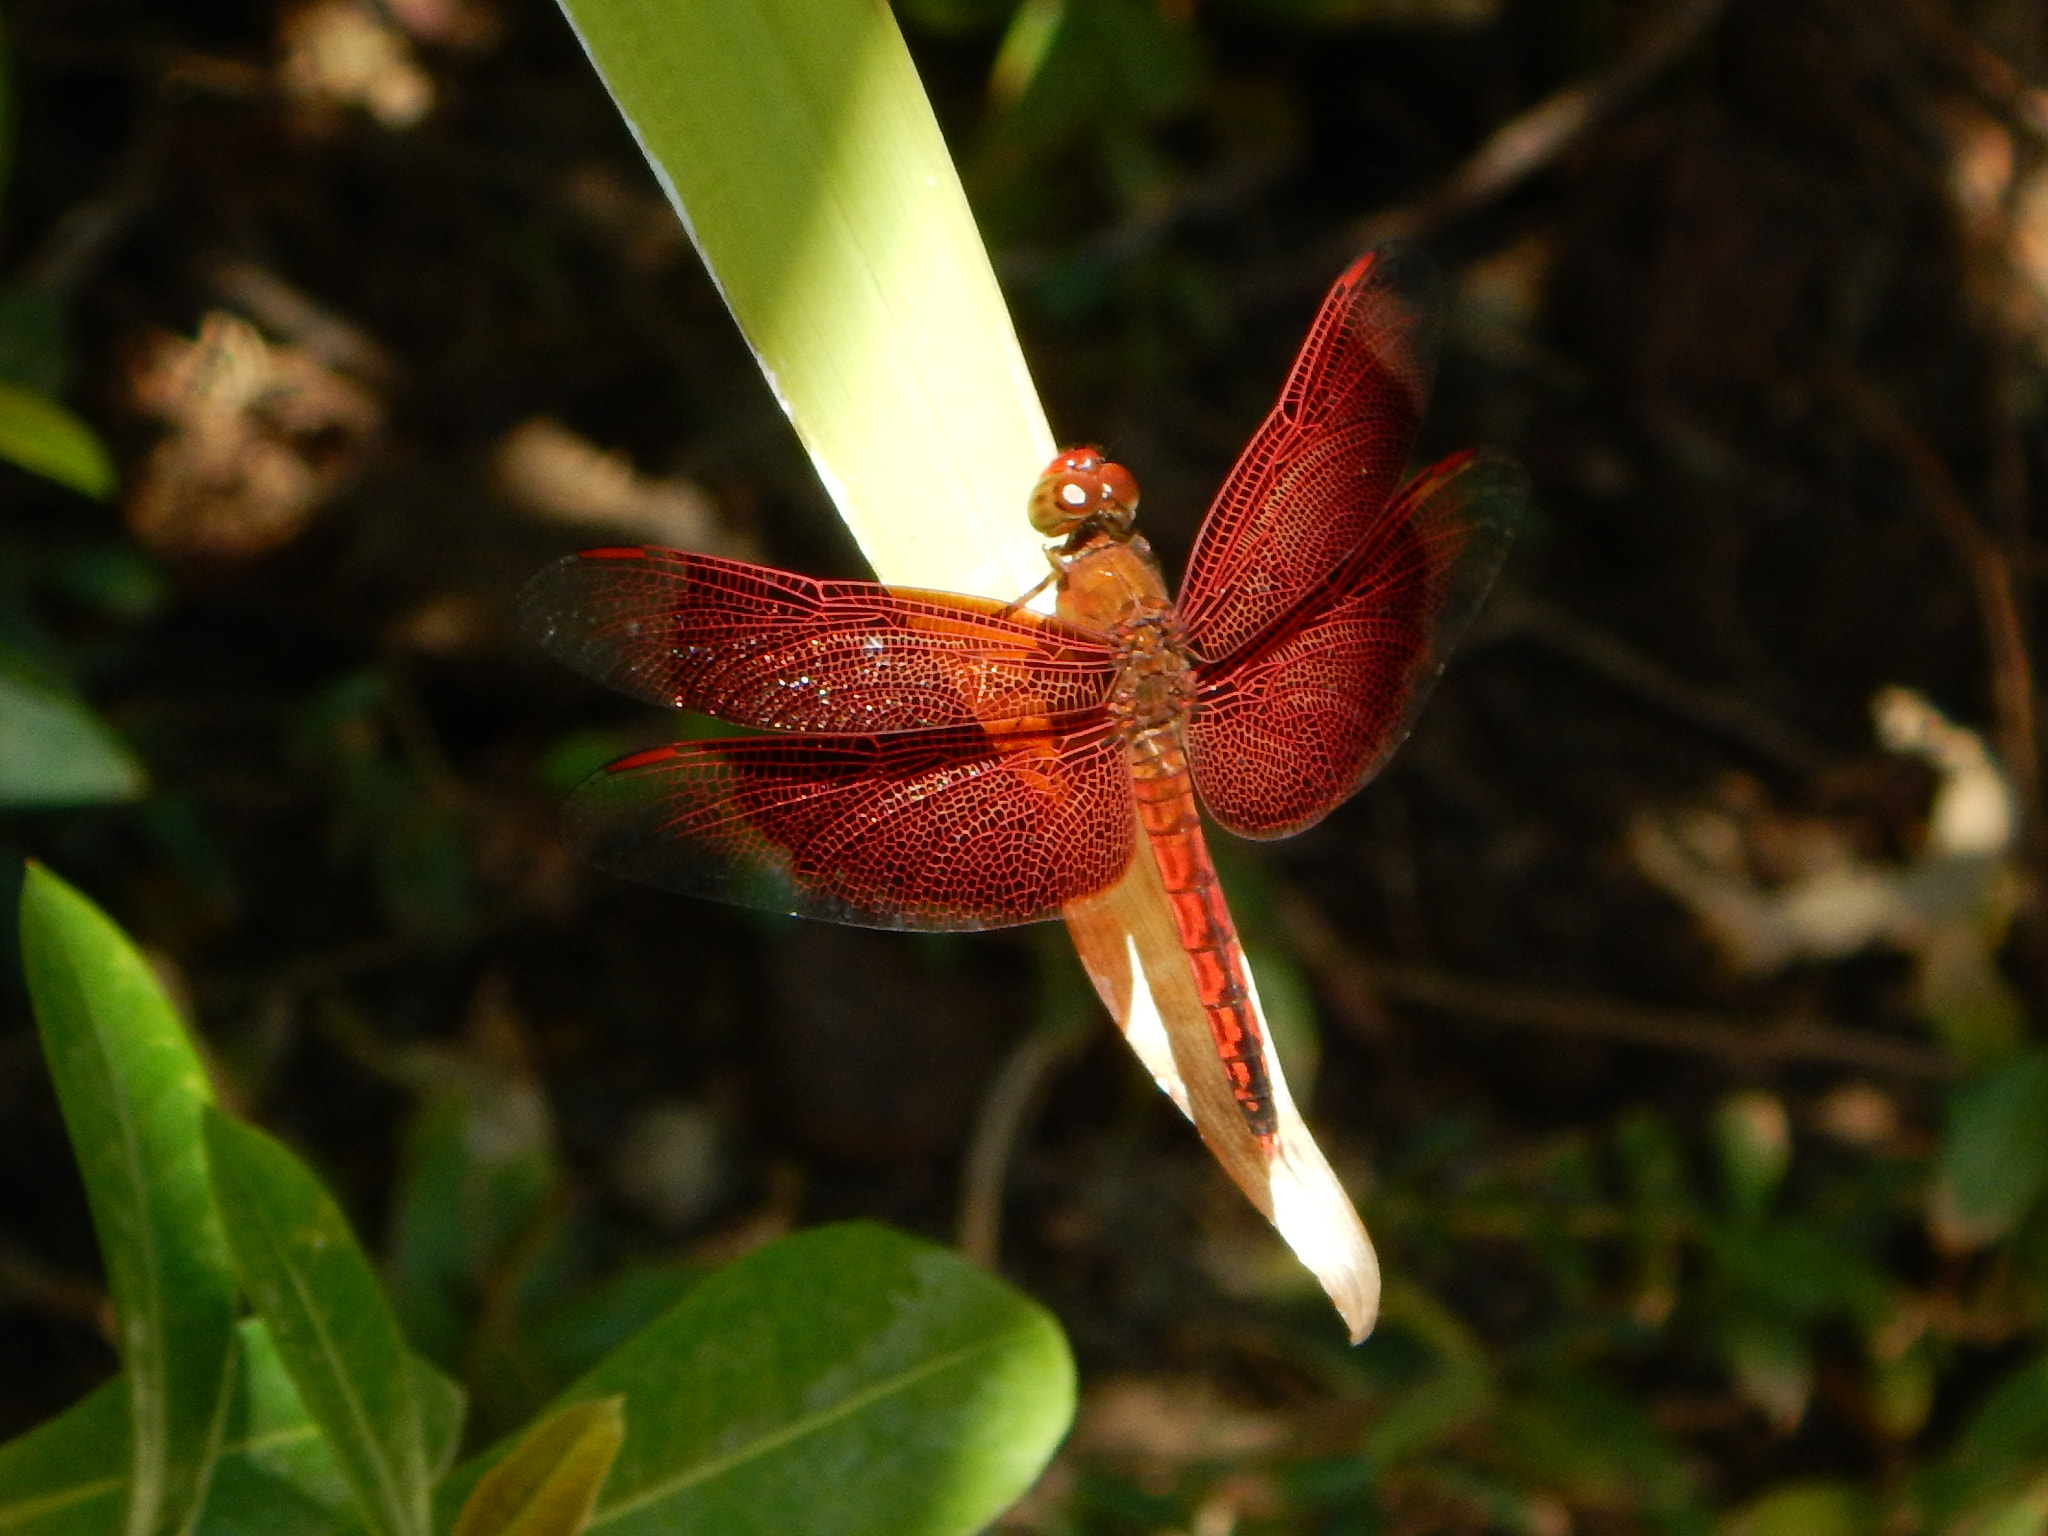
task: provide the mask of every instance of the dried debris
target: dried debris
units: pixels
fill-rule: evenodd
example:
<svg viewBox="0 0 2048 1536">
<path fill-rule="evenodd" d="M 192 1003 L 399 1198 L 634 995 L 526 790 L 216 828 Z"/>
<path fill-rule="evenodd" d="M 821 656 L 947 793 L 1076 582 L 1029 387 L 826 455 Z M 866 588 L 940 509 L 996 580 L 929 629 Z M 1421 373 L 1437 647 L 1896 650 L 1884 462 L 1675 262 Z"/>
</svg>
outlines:
<svg viewBox="0 0 2048 1536">
<path fill-rule="evenodd" d="M 129 386 L 135 406 L 169 428 L 135 477 L 126 510 L 132 532 L 154 551 L 170 558 L 227 561 L 250 559 L 289 543 L 356 469 L 384 420 L 378 395 L 303 347 L 273 343 L 241 316 L 217 309 L 206 316 L 193 339 L 161 334 L 147 344 L 131 364 Z"/>
<path fill-rule="evenodd" d="M 1745 974 L 1769 974 L 1798 962 L 1838 959 L 1881 943 L 1904 951 L 1915 959 L 1919 1007 L 1940 1027 L 1947 1043 L 1966 1063 L 1995 1059 L 2023 1029 L 2019 1004 L 1994 961 L 2021 893 L 2012 854 L 2018 817 L 2009 782 L 1980 735 L 1953 723 L 1911 689 L 1887 688 L 1873 702 L 1877 733 L 1888 750 L 1922 758 L 1938 780 L 1920 849 L 1902 862 L 1881 861 L 1858 854 L 1848 828 L 1822 817 L 1788 817 L 1763 806 L 1701 808 L 1677 816 L 1642 812 L 1630 831 L 1629 848 L 1638 870 L 1687 906 L 1732 966 Z"/>
</svg>

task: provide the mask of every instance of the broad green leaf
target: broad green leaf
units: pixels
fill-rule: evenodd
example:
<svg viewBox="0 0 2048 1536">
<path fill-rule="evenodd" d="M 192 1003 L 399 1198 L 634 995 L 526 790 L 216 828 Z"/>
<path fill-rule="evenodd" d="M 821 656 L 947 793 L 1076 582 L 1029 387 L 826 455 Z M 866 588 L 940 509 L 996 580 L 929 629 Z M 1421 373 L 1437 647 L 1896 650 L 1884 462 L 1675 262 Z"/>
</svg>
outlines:
<svg viewBox="0 0 2048 1536">
<path fill-rule="evenodd" d="M 1845 1483 L 1817 1481 L 1780 1486 L 1748 1503 L 1722 1523 L 1718 1536 L 1875 1536 L 1882 1527 L 1874 1502 L 1866 1492 Z"/>
<path fill-rule="evenodd" d="M 963 1536 L 979 1529 L 1023 1492 L 1046 1462 L 1072 1416 L 1073 1364 L 1056 1322 L 1033 1303 L 952 1253 L 877 1226 L 850 1223 L 799 1234 L 750 1255 L 711 1276 L 568 1391 L 564 1403 L 616 1396 L 625 1401 L 627 1436 L 588 1530 L 621 1536 L 687 1531 L 795 1536 Z M 444 1512 L 457 1504 L 502 1449 L 457 1471 L 442 1494 Z"/>
<path fill-rule="evenodd" d="M 414 1380 L 415 1367 L 374 1274 L 337 1206 L 297 1157 L 263 1133 L 213 1112 L 204 1125 L 216 1199 L 227 1220 L 228 1237 L 245 1293 L 267 1324 L 304 1405 L 326 1436 L 367 1527 L 378 1536 L 424 1536 L 428 1528 L 428 1462 Z"/>
<path fill-rule="evenodd" d="M 656 1320 L 711 1272 L 702 1264 L 676 1263 L 630 1266 L 589 1289 L 578 1292 L 536 1318 L 527 1331 L 526 1344 L 537 1369 L 546 1379 L 561 1383 L 580 1376 L 642 1328 Z"/>
<path fill-rule="evenodd" d="M 1044 556 L 1023 515 L 1027 496 L 1053 445 L 994 277 L 937 125 L 887 5 L 864 0 L 563 0 L 565 11 L 675 204 L 840 511 L 882 580 L 1014 597 L 1045 576 Z"/>
<path fill-rule="evenodd" d="M 82 699 L 60 685 L 0 667 L 0 807 L 64 806 L 124 801 L 140 798 L 148 785 L 140 762 Z"/>
<path fill-rule="evenodd" d="M 67 409 L 24 386 L 0 379 L 0 457 L 94 499 L 104 499 L 116 488 L 116 475 L 111 459 L 93 431 Z"/>
<path fill-rule="evenodd" d="M 479 1480 L 456 1521 L 452 1536 L 573 1536 L 584 1528 L 626 1433 L 622 1398 L 612 1397 L 578 1401 L 545 1417 L 523 1436 L 514 1449 Z"/>
<path fill-rule="evenodd" d="M 1938 1159 L 1932 1216 L 1938 1235 L 1958 1246 L 1977 1246 L 2005 1235 L 2035 1205 L 2048 1181 L 2048 1049 L 2035 1047 L 1955 1092 L 1946 1141 Z"/>
<path fill-rule="evenodd" d="M 45 1053 L 84 1179 L 116 1314 L 117 1343 L 127 1377 L 131 1459 L 125 1532 L 188 1531 L 204 1499 L 220 1435 L 233 1336 L 236 1288 L 220 1224 L 212 1204 L 198 1131 L 212 1094 L 193 1044 L 144 960 L 105 914 L 46 869 L 31 865 L 23 888 L 21 922 L 23 961 Z"/>
</svg>

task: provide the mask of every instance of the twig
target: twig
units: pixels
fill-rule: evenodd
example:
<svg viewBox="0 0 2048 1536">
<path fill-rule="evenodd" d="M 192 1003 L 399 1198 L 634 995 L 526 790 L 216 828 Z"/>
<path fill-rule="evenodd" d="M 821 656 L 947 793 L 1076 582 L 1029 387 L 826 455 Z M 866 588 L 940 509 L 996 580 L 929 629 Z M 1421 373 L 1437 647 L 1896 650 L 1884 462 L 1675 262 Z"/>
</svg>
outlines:
<svg viewBox="0 0 2048 1536">
<path fill-rule="evenodd" d="M 1016 1148 L 1051 1079 L 1085 1044 L 1090 1036 L 1063 1013 L 1057 1019 L 1039 1025 L 1026 1034 L 1005 1060 L 985 1096 L 974 1127 L 963 1172 L 956 1243 L 967 1258 L 992 1271 L 998 1264 L 1003 1192 Z"/>
<path fill-rule="evenodd" d="M 1861 379 L 1843 371 L 1823 381 L 1867 433 L 1902 466 L 1954 552 L 1973 591 L 1984 636 L 1991 677 L 1995 744 L 2023 818 L 2022 845 L 2032 857 L 2039 857 L 2039 764 L 2034 675 L 2011 558 L 1971 509 L 1946 464 L 1929 440 Z"/>
<path fill-rule="evenodd" d="M 0 1243 L 0 1310 L 10 1305 L 24 1305 L 45 1313 L 79 1322 L 111 1340 L 114 1330 L 111 1304 L 104 1290 L 87 1279 L 61 1271 L 36 1256 L 6 1243 Z"/>
<path fill-rule="evenodd" d="M 1944 62 L 1985 107 L 2042 142 L 2048 143 L 2048 91 L 2029 83 L 2010 62 L 1959 24 L 1946 8 L 1920 0 L 1911 0 L 1902 8 L 1919 36 L 1915 39 L 1922 51 Z"/>
<path fill-rule="evenodd" d="M 1358 246 L 1395 238 L 1416 238 L 1467 215 L 1499 199 L 1574 148 L 1599 121 L 1640 91 L 1702 38 L 1725 9 L 1726 0 L 1685 0 L 1647 29 L 1607 73 L 1566 87 L 1497 128 L 1464 163 L 1422 199 L 1371 215 L 1356 226 Z"/>
<path fill-rule="evenodd" d="M 1602 997 L 1473 981 L 1427 967 L 1377 960 L 1349 950 L 1309 902 L 1295 894 L 1282 893 L 1276 902 L 1297 952 L 1326 991 L 1338 999 L 1368 989 L 1453 1015 L 1501 1027 L 1611 1040 L 1669 1051 L 1717 1057 L 1740 1069 L 1761 1070 L 1798 1062 L 1826 1064 L 1910 1078 L 1944 1079 L 1956 1076 L 1956 1064 L 1937 1051 L 1839 1025 L 1794 1017 L 1756 1024 L 1727 1016 L 1647 1008 Z M 1339 1018 L 1349 1027 L 1358 1027 L 1349 1009 L 1339 1006 Z"/>
<path fill-rule="evenodd" d="M 1485 640 L 1519 637 L 1529 639 L 1573 660 L 1606 681 L 1679 720 L 1741 747 L 1779 768 L 1804 777 L 1820 770 L 1831 760 L 1827 750 L 1804 733 L 1737 695 L 1696 685 L 1620 639 L 1522 593 L 1496 597 L 1487 616 Z"/>
<path fill-rule="evenodd" d="M 1679 0 L 1666 15 L 1646 28 L 1608 71 L 1564 88 L 1502 125 L 1455 170 L 1422 197 L 1363 217 L 1299 253 L 1238 284 L 1239 300 L 1251 306 L 1319 288 L 1333 271 L 1359 251 L 1388 240 L 1421 240 L 1493 203 L 1558 160 L 1704 38 L 1724 12 L 1730 0 Z"/>
</svg>

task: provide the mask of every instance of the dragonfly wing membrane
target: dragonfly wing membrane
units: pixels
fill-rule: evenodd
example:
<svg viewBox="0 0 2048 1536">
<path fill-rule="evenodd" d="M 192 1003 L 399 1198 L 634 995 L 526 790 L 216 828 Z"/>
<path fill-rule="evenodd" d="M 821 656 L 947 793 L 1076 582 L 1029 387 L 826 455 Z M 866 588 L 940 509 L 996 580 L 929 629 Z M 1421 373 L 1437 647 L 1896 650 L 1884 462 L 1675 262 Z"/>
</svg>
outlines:
<svg viewBox="0 0 2048 1536">
<path fill-rule="evenodd" d="M 1356 546 L 1397 487 L 1413 447 L 1428 392 L 1436 344 L 1436 284 L 1432 267 L 1419 253 L 1387 246 L 1360 258 L 1340 277 L 1325 299 L 1273 409 L 1229 473 L 1196 540 L 1179 602 L 1187 639 L 1198 655 L 1219 659 L 1254 638 L 1289 610 Z"/>
<path fill-rule="evenodd" d="M 1445 660 L 1494 578 L 1527 498 L 1526 478 L 1505 455 L 1485 452 L 1455 455 L 1421 474 L 1387 507 L 1361 544 L 1299 612 L 1226 661 L 1199 669 L 1196 706 L 1187 731 L 1191 768 L 1206 809 L 1228 830 L 1257 839 L 1286 836 L 1312 825 L 1374 776 L 1406 735 Z"/>
<path fill-rule="evenodd" d="M 860 733 L 1051 716 L 1098 704 L 1113 673 L 1113 658 L 1098 641 L 1064 624 L 987 599 L 893 588 L 866 582 L 820 580 L 776 569 L 680 551 L 635 547 L 593 550 L 565 558 L 536 576 L 520 598 L 525 626 L 551 654 L 583 674 L 642 700 L 699 711 L 736 725 L 797 731 Z"/>
<path fill-rule="evenodd" d="M 584 783 L 569 803 L 570 832 L 592 862 L 615 875 L 698 896 L 862 926 L 931 931 L 1001 927 L 1053 917 L 1064 903 L 1114 884 L 1130 862 L 1135 806 L 1120 750 L 1102 727 L 1077 724 L 992 734 L 976 726 L 881 734 L 741 738 L 680 743 L 623 758 Z"/>
</svg>

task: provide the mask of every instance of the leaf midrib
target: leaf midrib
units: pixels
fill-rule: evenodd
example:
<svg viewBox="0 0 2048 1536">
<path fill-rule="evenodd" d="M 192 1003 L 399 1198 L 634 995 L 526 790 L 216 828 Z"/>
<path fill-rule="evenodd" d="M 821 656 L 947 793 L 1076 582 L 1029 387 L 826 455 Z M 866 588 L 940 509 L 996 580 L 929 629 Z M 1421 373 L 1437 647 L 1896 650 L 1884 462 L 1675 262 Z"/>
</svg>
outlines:
<svg viewBox="0 0 2048 1536">
<path fill-rule="evenodd" d="M 893 1393 L 907 1390 L 926 1378 L 965 1362 L 977 1354 L 996 1350 L 1032 1332 L 1032 1324 L 1025 1323 L 933 1358 L 913 1369 L 886 1379 L 830 1407 L 766 1435 L 733 1452 L 695 1466 L 628 1499 L 597 1510 L 586 1529 L 591 1533 L 754 1459 L 765 1456 L 826 1427 Z"/>
</svg>

